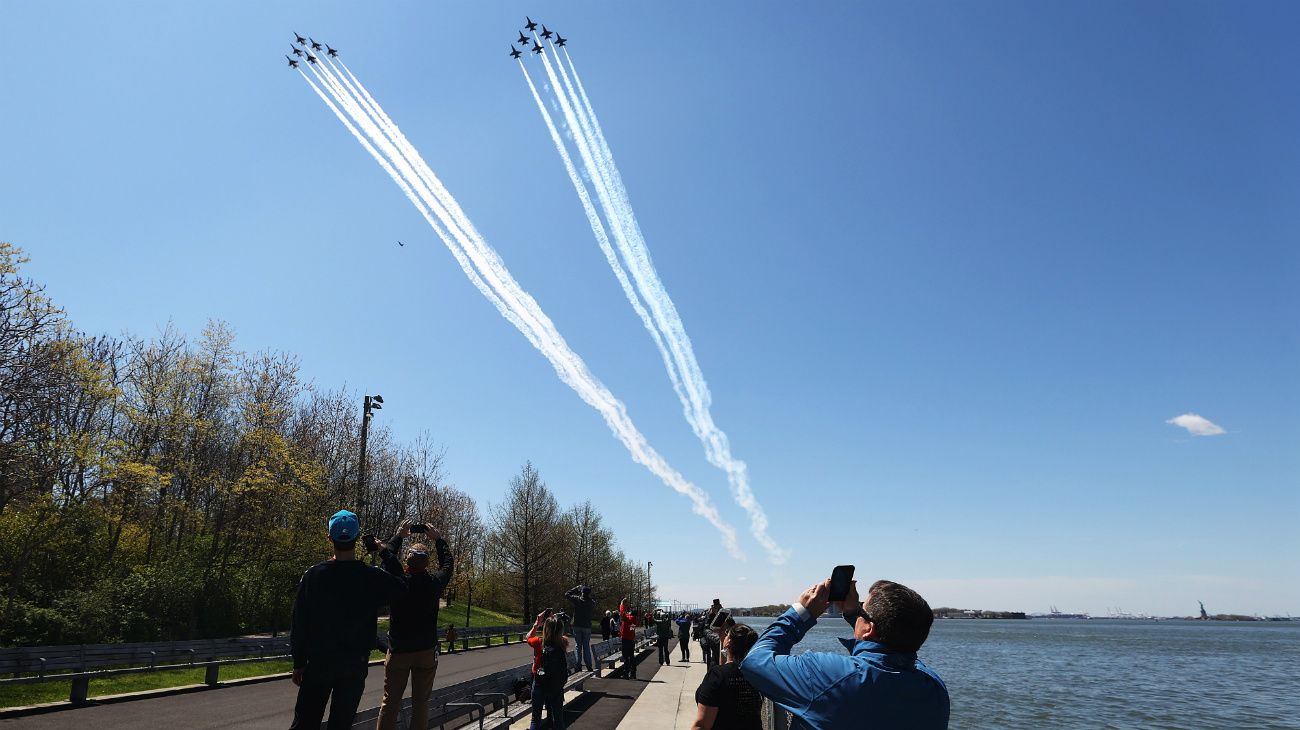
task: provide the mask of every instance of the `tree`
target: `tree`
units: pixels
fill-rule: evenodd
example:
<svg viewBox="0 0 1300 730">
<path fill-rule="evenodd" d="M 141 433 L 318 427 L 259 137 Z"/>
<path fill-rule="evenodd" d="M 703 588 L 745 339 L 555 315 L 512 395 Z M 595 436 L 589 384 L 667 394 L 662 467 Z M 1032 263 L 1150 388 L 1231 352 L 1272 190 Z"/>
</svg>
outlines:
<svg viewBox="0 0 1300 730">
<path fill-rule="evenodd" d="M 491 547 L 513 592 L 518 598 L 525 620 L 536 614 L 543 597 L 558 584 L 556 572 L 561 564 L 563 541 L 558 504 L 545 485 L 531 462 L 526 462 L 519 474 L 511 479 L 505 502 L 492 508 L 493 532 Z"/>
</svg>

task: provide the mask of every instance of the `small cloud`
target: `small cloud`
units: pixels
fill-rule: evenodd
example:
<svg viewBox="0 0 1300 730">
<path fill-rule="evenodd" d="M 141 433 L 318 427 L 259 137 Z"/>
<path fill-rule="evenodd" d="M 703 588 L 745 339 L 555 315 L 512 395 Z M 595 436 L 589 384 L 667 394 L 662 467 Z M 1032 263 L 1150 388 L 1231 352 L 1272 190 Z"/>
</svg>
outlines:
<svg viewBox="0 0 1300 730">
<path fill-rule="evenodd" d="M 1211 436 L 1224 434 L 1226 430 L 1198 414 L 1187 413 L 1170 419 L 1165 422 L 1183 428 L 1195 436 Z"/>
<path fill-rule="evenodd" d="M 747 577 L 745 576 L 741 576 L 737 578 L 738 583 L 739 582 L 743 582 L 747 581 Z"/>
</svg>

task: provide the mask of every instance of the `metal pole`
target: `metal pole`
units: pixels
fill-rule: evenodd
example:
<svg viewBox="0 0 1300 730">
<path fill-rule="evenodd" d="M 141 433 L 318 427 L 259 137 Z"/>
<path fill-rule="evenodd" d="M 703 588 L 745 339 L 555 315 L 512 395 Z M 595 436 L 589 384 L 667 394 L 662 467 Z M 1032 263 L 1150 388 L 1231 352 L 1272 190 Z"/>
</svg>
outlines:
<svg viewBox="0 0 1300 730">
<path fill-rule="evenodd" d="M 651 604 L 653 603 L 653 593 L 651 575 L 652 561 L 647 561 L 647 595 L 646 610 L 652 612 L 654 608 Z"/>
<path fill-rule="evenodd" d="M 360 459 L 359 469 L 358 488 L 356 498 L 356 507 L 359 514 L 361 512 L 366 490 L 366 478 L 368 425 L 371 418 L 371 407 L 372 401 L 371 396 L 367 395 L 364 397 L 363 416 L 361 427 Z"/>
</svg>

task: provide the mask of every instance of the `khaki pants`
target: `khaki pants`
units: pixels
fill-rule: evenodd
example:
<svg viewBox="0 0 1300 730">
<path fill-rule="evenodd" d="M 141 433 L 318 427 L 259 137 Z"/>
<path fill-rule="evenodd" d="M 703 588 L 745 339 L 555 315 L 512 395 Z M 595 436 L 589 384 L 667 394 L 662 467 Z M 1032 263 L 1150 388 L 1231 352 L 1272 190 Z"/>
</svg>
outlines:
<svg viewBox="0 0 1300 730">
<path fill-rule="evenodd" d="M 411 683 L 412 711 L 410 728 L 424 729 L 428 723 L 428 702 L 438 666 L 436 649 L 412 652 L 395 653 L 390 649 L 385 660 L 384 692 L 377 723 L 377 730 L 393 730 L 396 726 L 401 710 L 401 700 L 410 675 Z"/>
</svg>

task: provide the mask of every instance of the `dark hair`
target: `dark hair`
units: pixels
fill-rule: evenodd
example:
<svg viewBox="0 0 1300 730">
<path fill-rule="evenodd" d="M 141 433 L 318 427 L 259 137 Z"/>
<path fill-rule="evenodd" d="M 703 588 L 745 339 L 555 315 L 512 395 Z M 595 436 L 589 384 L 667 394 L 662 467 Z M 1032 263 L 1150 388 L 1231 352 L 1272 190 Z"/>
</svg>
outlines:
<svg viewBox="0 0 1300 730">
<path fill-rule="evenodd" d="M 356 539 L 345 542 L 331 539 L 335 552 L 346 552 L 355 550 L 356 543 Z"/>
<path fill-rule="evenodd" d="M 875 639 L 897 651 L 917 652 L 926 640 L 934 619 L 933 613 L 927 602 L 915 591 L 901 584 L 887 580 L 878 580 L 870 586 L 868 600 L 863 606 L 875 626 L 876 634 Z"/>
<path fill-rule="evenodd" d="M 728 658 L 737 664 L 745 659 L 749 651 L 756 642 L 759 635 L 749 625 L 737 623 L 729 627 L 726 631 L 728 639 Z"/>
</svg>

